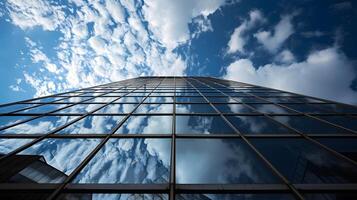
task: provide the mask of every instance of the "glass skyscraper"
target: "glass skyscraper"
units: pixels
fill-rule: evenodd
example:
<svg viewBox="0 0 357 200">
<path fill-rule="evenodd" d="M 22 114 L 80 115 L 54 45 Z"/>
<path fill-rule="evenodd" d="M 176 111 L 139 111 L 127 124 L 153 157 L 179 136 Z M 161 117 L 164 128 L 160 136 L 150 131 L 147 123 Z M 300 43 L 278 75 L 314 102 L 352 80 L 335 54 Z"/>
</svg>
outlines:
<svg viewBox="0 0 357 200">
<path fill-rule="evenodd" d="M 296 199 L 319 200 L 357 200 L 357 107 L 273 89 L 238 82 L 206 77 L 141 77 L 44 97 L 0 105 L 0 199 L 42 199 L 85 200 L 89 199 L 152 200 L 174 199 L 183 200 L 287 200 Z"/>
</svg>

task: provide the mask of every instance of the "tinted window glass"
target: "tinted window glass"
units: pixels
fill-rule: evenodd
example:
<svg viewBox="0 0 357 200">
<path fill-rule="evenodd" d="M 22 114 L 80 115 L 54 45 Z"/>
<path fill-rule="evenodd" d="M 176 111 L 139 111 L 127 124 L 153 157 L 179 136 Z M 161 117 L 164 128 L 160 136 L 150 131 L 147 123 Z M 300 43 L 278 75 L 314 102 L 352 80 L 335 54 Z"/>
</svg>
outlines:
<svg viewBox="0 0 357 200">
<path fill-rule="evenodd" d="M 176 133 L 181 134 L 181 133 L 188 134 L 196 133 L 197 134 L 221 134 L 219 133 L 228 134 L 233 134 L 235 133 L 233 129 L 219 116 L 206 116 L 190 115 L 192 116 L 184 115 L 179 115 L 177 116 L 176 117 Z"/>
</svg>

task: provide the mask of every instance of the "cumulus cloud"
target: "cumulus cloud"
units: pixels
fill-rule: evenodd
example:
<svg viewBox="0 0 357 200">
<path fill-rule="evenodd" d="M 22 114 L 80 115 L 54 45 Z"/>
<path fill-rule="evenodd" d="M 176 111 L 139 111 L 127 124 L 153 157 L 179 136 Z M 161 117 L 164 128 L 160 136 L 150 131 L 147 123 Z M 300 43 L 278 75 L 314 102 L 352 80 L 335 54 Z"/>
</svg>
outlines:
<svg viewBox="0 0 357 200">
<path fill-rule="evenodd" d="M 178 19 L 167 26 L 174 27 L 173 32 L 178 31 L 179 35 L 186 39 L 189 37 L 188 25 L 194 17 L 201 15 L 205 17 L 214 12 L 224 1 L 218 0 L 208 3 L 204 1 L 194 2 L 188 1 L 182 4 L 183 14 L 178 12 L 170 13 L 176 9 L 173 5 L 161 12 L 167 16 L 160 16 L 154 15 L 158 8 L 157 2 L 137 3 L 130 1 L 121 1 L 109 0 L 101 2 L 91 2 L 79 0 L 72 1 L 73 4 L 63 6 L 58 2 L 52 2 L 41 0 L 28 2 L 12 0 L 5 3 L 10 22 L 24 30 L 36 27 L 40 27 L 44 31 L 57 31 L 63 35 L 56 42 L 57 46 L 52 47 L 58 53 L 54 55 L 47 52 L 40 46 L 41 41 L 26 38 L 31 63 L 29 68 L 24 69 L 24 81 L 32 86 L 36 91 L 36 96 L 41 96 L 73 89 L 97 85 L 143 75 L 184 75 L 186 68 L 186 62 L 181 56 L 174 52 L 167 46 L 159 28 L 166 27 L 164 19 L 169 19 L 177 17 L 171 14 L 179 14 Z M 177 36 L 167 32 L 169 40 Z M 175 46 L 182 40 L 173 39 Z M 167 5 L 167 1 L 161 3 Z M 185 11 L 187 7 L 191 11 Z M 17 90 L 16 84 L 13 89 Z"/>
<path fill-rule="evenodd" d="M 276 61 L 280 63 L 291 63 L 295 61 L 295 57 L 290 50 L 286 49 L 282 51 L 277 55 L 276 54 L 275 61 Z"/>
<path fill-rule="evenodd" d="M 304 61 L 287 64 L 268 64 L 263 66 L 255 67 L 250 59 L 239 59 L 229 65 L 226 70 L 224 78 L 275 88 L 303 94 L 318 97 L 355 104 L 357 103 L 357 93 L 350 88 L 350 86 L 356 74 L 351 61 L 336 47 L 332 47 L 313 52 Z"/>
<path fill-rule="evenodd" d="M 198 0 L 194 1 L 188 0 L 178 1 L 156 0 L 147 0 L 143 8 L 143 12 L 146 20 L 148 21 L 150 29 L 152 30 L 155 35 L 167 48 L 172 49 L 178 45 L 187 41 L 190 35 L 188 25 L 192 20 L 194 18 L 201 15 L 205 17 L 215 12 L 218 8 L 224 4 L 224 0 L 213 0 L 209 1 L 203 0 Z"/>
<path fill-rule="evenodd" d="M 245 32 L 252 28 L 257 24 L 264 21 L 265 20 L 262 15 L 262 13 L 258 10 L 254 10 L 249 13 L 249 19 L 243 21 L 241 25 L 236 28 L 231 36 L 229 41 L 228 44 L 228 53 L 232 53 L 239 52 L 244 53 L 244 47 L 246 44 L 248 38 L 247 37 L 249 36 L 245 36 Z"/>
<path fill-rule="evenodd" d="M 269 31 L 260 31 L 255 34 L 254 35 L 260 43 L 264 46 L 265 49 L 272 53 L 275 53 L 281 46 L 294 32 L 294 28 L 292 22 L 292 20 L 295 14 L 291 14 L 293 15 L 288 15 L 282 16 L 281 20 L 279 22 L 274 28 L 273 30 Z"/>
</svg>

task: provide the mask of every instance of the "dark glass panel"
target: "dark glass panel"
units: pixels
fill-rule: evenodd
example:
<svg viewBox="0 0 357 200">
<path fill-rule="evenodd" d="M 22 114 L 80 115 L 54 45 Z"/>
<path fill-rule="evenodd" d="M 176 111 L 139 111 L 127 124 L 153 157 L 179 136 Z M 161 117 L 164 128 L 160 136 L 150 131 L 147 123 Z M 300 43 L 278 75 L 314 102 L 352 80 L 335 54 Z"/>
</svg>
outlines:
<svg viewBox="0 0 357 200">
<path fill-rule="evenodd" d="M 233 129 L 224 121 L 224 119 L 219 116 L 209 116 L 189 115 L 177 115 L 176 118 L 176 133 L 181 134 L 193 134 L 191 133 L 200 134 L 233 134 L 235 133 Z"/>
<path fill-rule="evenodd" d="M 177 194 L 176 197 L 177 200 L 228 200 L 292 200 L 296 199 L 291 195 L 282 193 L 278 194 L 249 194 L 251 193 L 246 194 L 242 193 L 243 194 Z"/>
<path fill-rule="evenodd" d="M 334 150 L 351 159 L 357 162 L 357 138 L 320 138 L 322 139 L 317 139 L 319 142 L 328 147 Z"/>
<path fill-rule="evenodd" d="M 176 179 L 178 183 L 185 184 L 235 184 L 268 183 L 276 183 L 280 182 L 264 164 L 245 143 L 242 139 L 177 139 L 176 150 L 177 154 L 176 159 Z"/>
<path fill-rule="evenodd" d="M 339 192 L 337 193 L 308 193 L 304 194 L 305 199 L 308 200 L 356 200 L 357 198 L 357 193 L 355 192 Z"/>
<path fill-rule="evenodd" d="M 133 193 L 129 194 L 116 194 L 96 193 L 63 193 L 59 198 L 59 200 L 168 200 L 168 195 L 166 194 L 137 194 Z"/>
<path fill-rule="evenodd" d="M 238 113 L 236 114 L 243 113 L 256 113 L 255 111 L 248 107 L 243 104 L 233 103 L 229 103 L 231 104 L 214 104 L 214 105 L 220 112 L 225 113 Z"/>
<path fill-rule="evenodd" d="M 252 142 L 258 150 L 286 177 L 293 183 L 357 183 L 357 168 L 348 162 L 339 158 L 311 142 L 304 139 L 281 139 L 276 138 L 272 139 L 251 139 Z"/>
<path fill-rule="evenodd" d="M 274 116 L 273 118 L 285 124 L 290 126 L 295 129 L 302 132 L 302 133 L 313 134 L 329 134 L 340 133 L 344 133 L 348 132 L 342 129 L 335 127 L 331 125 L 315 119 L 309 117 L 303 116 Z"/>
<path fill-rule="evenodd" d="M 138 184 L 165 183 L 169 181 L 170 151 L 170 139 L 110 139 L 105 145 L 87 165 L 74 180 L 73 183 L 125 183 Z"/>
<path fill-rule="evenodd" d="M 272 114 L 283 114 L 294 113 L 294 111 L 289 110 L 285 108 L 272 104 L 246 104 L 256 109 L 258 112 Z"/>
<path fill-rule="evenodd" d="M 154 116 L 150 115 L 142 116 L 134 116 L 132 115 L 122 125 L 115 133 L 118 134 L 171 134 L 172 132 L 172 116 Z"/>
<path fill-rule="evenodd" d="M 208 102 L 215 103 L 236 103 L 236 101 L 231 98 L 227 97 L 208 97 L 206 98 L 210 101 Z"/>
<path fill-rule="evenodd" d="M 291 133 L 292 131 L 285 127 L 264 116 L 227 116 L 227 118 L 241 133 L 246 134 L 278 134 Z"/>
<path fill-rule="evenodd" d="M 238 102 L 249 103 L 267 103 L 267 101 L 264 101 L 264 100 L 253 97 L 235 97 L 234 100 L 235 98 Z"/>
<path fill-rule="evenodd" d="M 67 123 L 73 119 L 77 117 L 74 116 L 44 116 L 46 117 L 42 117 L 23 123 L 19 124 L 15 126 L 0 131 L 0 133 L 15 134 L 44 134 L 57 128 Z"/>
<path fill-rule="evenodd" d="M 20 153 L 10 157 L 0 164 L 0 182 L 23 183 L 59 183 L 64 181 L 68 176 L 96 146 L 100 141 L 97 139 L 45 139 L 22 151 Z"/>
<path fill-rule="evenodd" d="M 217 113 L 210 104 L 176 104 L 176 113 Z"/>
<path fill-rule="evenodd" d="M 352 130 L 357 131 L 357 119 L 356 117 L 340 116 L 319 116 L 317 117 L 327 121 L 341 126 Z"/>
<path fill-rule="evenodd" d="M 125 117 L 123 116 L 88 116 L 78 121 L 59 131 L 58 133 L 63 134 L 109 134 L 114 127 Z"/>
</svg>

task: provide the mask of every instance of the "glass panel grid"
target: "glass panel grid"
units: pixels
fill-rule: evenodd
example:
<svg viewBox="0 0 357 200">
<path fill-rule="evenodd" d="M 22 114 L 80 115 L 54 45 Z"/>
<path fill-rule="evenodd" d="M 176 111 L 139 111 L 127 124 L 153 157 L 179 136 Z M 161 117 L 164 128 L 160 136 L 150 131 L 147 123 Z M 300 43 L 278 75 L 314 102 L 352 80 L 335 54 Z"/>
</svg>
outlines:
<svg viewBox="0 0 357 200">
<path fill-rule="evenodd" d="M 292 199 L 304 196 L 307 187 L 311 193 L 315 190 L 320 192 L 334 184 L 339 184 L 343 191 L 350 189 L 343 184 L 357 183 L 357 148 L 356 107 L 243 83 L 205 77 L 141 77 L 61 94 L 4 105 L 0 105 L 0 183 L 26 183 L 29 188 L 16 188 L 25 191 L 34 186 L 47 197 L 61 197 L 65 194 L 67 198 L 94 198 L 107 196 L 104 191 L 115 190 L 117 194 L 109 195 L 116 198 L 144 198 L 152 196 L 136 194 L 154 193 L 163 194 L 153 196 L 158 199 L 190 199 L 194 198 L 215 199 L 239 198 L 248 199 Z M 60 185 L 54 187 L 52 192 L 46 189 L 46 183 L 64 183 L 66 190 Z M 274 156 L 283 151 L 292 161 L 286 164 L 287 158 Z M 81 187 L 82 195 L 76 194 L 76 187 Z M 48 173 L 40 173 L 39 168 L 46 169 Z M 274 149 L 266 147 L 277 142 Z M 125 191 L 131 195 L 121 195 L 121 191 Z M 311 183 L 315 183 L 315 187 L 309 188 Z M 0 184 L 0 192 L 5 190 Z M 306 173 L 302 179 L 301 173 Z"/>
</svg>

